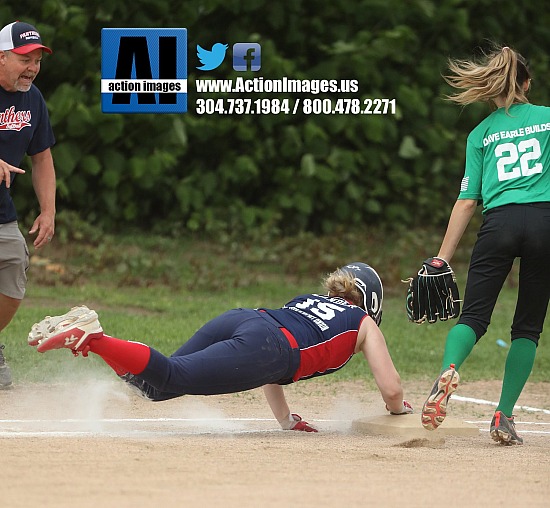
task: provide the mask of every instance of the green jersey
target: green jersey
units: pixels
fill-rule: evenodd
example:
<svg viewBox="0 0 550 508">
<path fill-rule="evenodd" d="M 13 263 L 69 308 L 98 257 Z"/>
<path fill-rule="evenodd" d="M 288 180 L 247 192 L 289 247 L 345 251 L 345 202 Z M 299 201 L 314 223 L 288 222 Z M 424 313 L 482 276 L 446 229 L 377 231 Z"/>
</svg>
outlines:
<svg viewBox="0 0 550 508">
<path fill-rule="evenodd" d="M 468 199 L 481 200 L 483 204 L 483 213 L 492 208 L 508 204 L 519 203 L 550 202 L 550 108 L 528 104 L 514 104 L 509 109 L 508 115 L 503 107 L 495 111 L 479 124 L 469 135 L 467 140 L 465 173 L 461 183 L 458 199 Z"/>
</svg>

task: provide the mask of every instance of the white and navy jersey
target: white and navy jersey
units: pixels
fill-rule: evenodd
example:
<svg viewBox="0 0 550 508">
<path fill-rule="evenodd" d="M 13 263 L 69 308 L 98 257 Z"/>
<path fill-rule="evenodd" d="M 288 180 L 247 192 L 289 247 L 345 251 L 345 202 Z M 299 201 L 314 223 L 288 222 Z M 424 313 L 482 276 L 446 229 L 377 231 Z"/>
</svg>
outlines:
<svg viewBox="0 0 550 508">
<path fill-rule="evenodd" d="M 25 154 L 32 155 L 38 154 L 54 145 L 55 141 L 45 102 L 39 90 L 32 84 L 28 92 L 7 92 L 0 86 L 0 159 L 14 166 L 19 167 Z M 16 220 L 16 212 L 9 191 L 3 181 L 0 185 L 0 224 Z M 11 177 L 12 184 L 15 176 L 12 172 Z"/>
<path fill-rule="evenodd" d="M 291 333 L 294 337 L 300 351 L 300 365 L 293 377 L 293 381 L 328 374 L 342 368 L 353 356 L 359 329 L 363 319 L 368 315 L 365 311 L 341 298 L 324 296 L 313 294 L 307 294 L 296 297 L 280 309 L 273 310 L 262 309 Z"/>
</svg>

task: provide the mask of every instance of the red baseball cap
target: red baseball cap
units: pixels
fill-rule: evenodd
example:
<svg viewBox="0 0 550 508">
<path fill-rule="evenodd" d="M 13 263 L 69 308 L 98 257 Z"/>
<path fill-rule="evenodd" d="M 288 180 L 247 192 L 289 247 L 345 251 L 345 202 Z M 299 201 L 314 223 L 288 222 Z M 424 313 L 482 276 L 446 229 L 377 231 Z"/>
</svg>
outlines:
<svg viewBox="0 0 550 508">
<path fill-rule="evenodd" d="M 53 53 L 51 49 L 43 45 L 40 35 L 35 27 L 27 23 L 16 21 L 5 26 L 0 32 L 0 50 L 9 50 L 18 54 L 26 54 L 36 49 L 41 49 L 50 54 Z"/>
</svg>

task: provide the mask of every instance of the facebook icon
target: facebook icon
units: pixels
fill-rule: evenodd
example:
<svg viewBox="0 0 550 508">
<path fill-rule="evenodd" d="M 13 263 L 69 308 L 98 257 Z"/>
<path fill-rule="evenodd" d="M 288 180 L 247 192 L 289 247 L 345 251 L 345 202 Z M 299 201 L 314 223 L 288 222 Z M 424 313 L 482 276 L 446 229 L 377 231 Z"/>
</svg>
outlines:
<svg viewBox="0 0 550 508">
<path fill-rule="evenodd" d="M 235 43 L 233 46 L 233 69 L 237 71 L 258 71 L 261 67 L 261 46 L 257 43 Z"/>
</svg>

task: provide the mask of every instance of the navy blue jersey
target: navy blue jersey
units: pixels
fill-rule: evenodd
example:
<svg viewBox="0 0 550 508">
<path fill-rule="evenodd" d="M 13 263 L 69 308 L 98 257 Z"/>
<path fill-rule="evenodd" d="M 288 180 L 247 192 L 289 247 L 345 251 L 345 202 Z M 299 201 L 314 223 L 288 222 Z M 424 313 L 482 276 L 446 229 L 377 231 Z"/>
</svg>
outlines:
<svg viewBox="0 0 550 508">
<path fill-rule="evenodd" d="M 273 310 L 263 309 L 294 336 L 300 350 L 300 366 L 293 377 L 293 381 L 331 373 L 343 367 L 353 356 L 359 329 L 362 321 L 368 315 L 365 311 L 341 298 L 324 296 L 313 294 L 307 294 L 296 297 L 280 309 Z"/>
<path fill-rule="evenodd" d="M 14 166 L 19 167 L 25 154 L 32 155 L 38 154 L 54 145 L 55 140 L 49 120 L 49 115 L 41 92 L 32 84 L 29 92 L 7 92 L 0 86 L 0 159 Z M 15 207 L 4 181 L 0 185 L 0 223 L 12 222 L 17 219 Z M 12 172 L 11 181 L 13 182 L 15 176 Z"/>
</svg>

